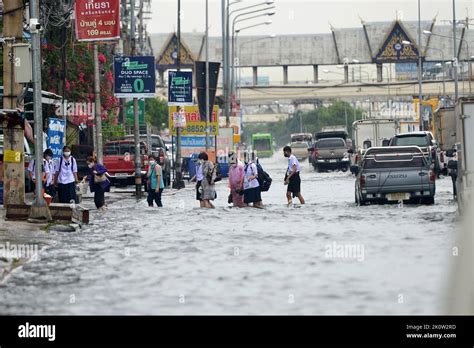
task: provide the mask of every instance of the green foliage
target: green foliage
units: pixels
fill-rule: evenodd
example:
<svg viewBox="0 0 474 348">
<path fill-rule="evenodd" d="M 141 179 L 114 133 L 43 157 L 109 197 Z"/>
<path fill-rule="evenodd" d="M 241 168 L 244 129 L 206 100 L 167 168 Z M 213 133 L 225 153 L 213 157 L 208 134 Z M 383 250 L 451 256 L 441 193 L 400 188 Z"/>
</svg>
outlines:
<svg viewBox="0 0 474 348">
<path fill-rule="evenodd" d="M 125 135 L 125 131 L 122 125 L 118 124 L 113 120 L 105 120 L 102 125 L 103 143 L 106 143 L 107 141 L 120 139 L 124 137 Z"/>
<path fill-rule="evenodd" d="M 95 102 L 94 87 L 94 73 L 93 44 L 76 42 L 74 38 L 74 32 L 72 28 L 67 28 L 65 34 L 66 40 L 64 40 L 60 30 L 49 30 L 42 41 L 42 54 L 43 58 L 42 73 L 42 88 L 47 91 L 61 95 L 66 100 L 73 102 Z M 113 96 L 113 76 L 112 71 L 113 49 L 112 45 L 105 45 L 101 44 L 99 47 L 99 56 L 101 75 L 100 85 L 101 93 L 102 119 L 107 119 L 111 116 L 115 115 L 119 104 L 118 99 Z M 66 61 L 64 67 L 63 60 L 64 53 Z"/>
<path fill-rule="evenodd" d="M 165 124 L 165 128 L 167 128 L 169 124 L 168 108 L 167 101 L 157 98 L 147 98 L 145 101 L 145 122 L 146 122 L 160 130 L 164 129 L 163 128 L 163 123 Z"/>
<path fill-rule="evenodd" d="M 329 106 L 322 106 L 312 111 L 301 114 L 303 125 L 303 132 L 314 134 L 324 127 L 331 126 L 344 126 L 346 121 L 345 116 L 347 112 L 348 133 L 352 135 L 352 124 L 355 120 L 362 119 L 362 111 L 358 109 L 354 109 L 349 103 L 340 101 L 335 101 Z M 283 146 L 290 142 L 290 134 L 300 132 L 300 112 L 292 117 L 275 123 L 252 125 L 245 125 L 243 130 L 244 132 L 244 142 L 250 143 L 251 135 L 258 132 L 267 132 L 272 134 L 278 146 Z"/>
</svg>

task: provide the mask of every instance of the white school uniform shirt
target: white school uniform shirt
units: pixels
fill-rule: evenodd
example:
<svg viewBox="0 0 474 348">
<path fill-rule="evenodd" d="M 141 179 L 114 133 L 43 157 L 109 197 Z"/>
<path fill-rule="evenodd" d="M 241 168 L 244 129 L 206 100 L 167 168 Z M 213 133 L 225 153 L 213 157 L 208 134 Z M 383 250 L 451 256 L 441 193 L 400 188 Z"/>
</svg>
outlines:
<svg viewBox="0 0 474 348">
<path fill-rule="evenodd" d="M 27 170 L 31 173 L 33 181 L 34 180 L 36 180 L 36 160 L 34 159 L 29 162 L 29 164 Z M 46 169 L 46 167 L 45 165 L 46 161 L 43 157 L 43 167 L 42 169 L 45 173 Z"/>
<path fill-rule="evenodd" d="M 293 170 L 293 166 L 296 165 L 296 171 L 299 172 L 301 171 L 301 167 L 298 160 L 297 159 L 292 153 L 288 159 L 288 174 L 291 174 Z"/>
<path fill-rule="evenodd" d="M 56 171 L 56 165 L 54 161 L 52 160 L 50 161 L 46 160 L 44 170 L 46 174 L 46 186 L 51 186 L 53 183 L 54 175 Z"/>
<path fill-rule="evenodd" d="M 196 180 L 198 181 L 202 181 L 204 178 L 202 167 L 203 166 L 202 164 L 198 162 L 196 166 Z"/>
<path fill-rule="evenodd" d="M 244 169 L 245 170 L 243 187 L 244 189 L 245 190 L 254 188 L 259 187 L 259 183 L 256 177 L 253 180 L 249 181 L 249 177 L 252 176 L 258 176 L 258 172 L 256 164 L 252 162 L 249 162 Z"/>
<path fill-rule="evenodd" d="M 56 169 L 56 173 L 58 174 L 58 183 L 63 184 L 67 184 L 75 182 L 75 178 L 74 173 L 77 173 L 78 169 L 77 168 L 77 163 L 75 159 L 71 155 L 67 160 L 64 156 L 58 161 L 58 165 Z"/>
</svg>

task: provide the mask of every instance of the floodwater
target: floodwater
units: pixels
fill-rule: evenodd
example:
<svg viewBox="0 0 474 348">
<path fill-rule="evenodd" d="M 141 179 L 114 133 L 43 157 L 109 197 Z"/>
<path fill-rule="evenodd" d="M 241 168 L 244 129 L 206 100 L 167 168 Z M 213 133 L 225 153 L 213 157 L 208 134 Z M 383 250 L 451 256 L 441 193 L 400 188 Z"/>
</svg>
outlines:
<svg viewBox="0 0 474 348">
<path fill-rule="evenodd" d="M 199 210 L 192 187 L 163 198 L 164 209 L 148 208 L 145 200 L 138 202 L 128 194 L 111 204 L 107 213 L 92 212 L 90 225 L 75 233 L 50 232 L 47 236 L 57 243 L 42 251 L 39 261 L 30 263 L 15 272 L 0 288 L 0 314 L 439 314 L 444 312 L 445 290 L 452 260 L 451 253 L 455 243 L 456 205 L 452 198 L 450 177 L 437 181 L 436 204 L 432 206 L 406 205 L 380 205 L 357 207 L 354 203 L 354 178 L 348 172 L 315 173 L 306 161 L 302 162 L 302 192 L 307 202 L 306 206 L 287 207 L 283 180 L 286 162 L 279 152 L 272 158 L 261 161 L 274 180 L 271 190 L 263 195 L 265 209 L 241 209 L 228 207 L 226 182 L 218 183 L 218 199 L 214 210 Z M 91 200 L 84 204 L 93 207 Z"/>
</svg>

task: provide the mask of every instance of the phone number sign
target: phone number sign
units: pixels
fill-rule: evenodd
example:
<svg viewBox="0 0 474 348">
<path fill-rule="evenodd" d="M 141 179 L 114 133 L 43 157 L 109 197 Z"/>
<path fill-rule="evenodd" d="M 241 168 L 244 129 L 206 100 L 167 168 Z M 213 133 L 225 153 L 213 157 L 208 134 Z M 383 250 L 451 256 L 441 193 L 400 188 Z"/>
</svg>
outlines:
<svg viewBox="0 0 474 348">
<path fill-rule="evenodd" d="M 116 40 L 120 39 L 120 0 L 103 0 L 99 1 L 83 0 L 75 0 L 75 20 L 76 36 L 78 41 L 101 41 Z"/>
<path fill-rule="evenodd" d="M 122 56 L 114 57 L 114 95 L 118 98 L 154 98 L 156 94 L 156 83 L 155 60 L 153 56 L 133 56 L 128 57 Z"/>
<path fill-rule="evenodd" d="M 194 106 L 187 106 L 183 107 L 186 121 L 186 125 L 182 129 L 182 135 L 206 135 L 206 122 L 202 120 L 200 115 L 198 106 Z M 213 109 L 212 116 L 209 121 L 209 129 L 210 135 L 218 135 L 219 131 L 218 118 L 219 111 L 219 107 L 215 105 Z M 176 127 L 174 122 L 177 118 L 179 111 L 176 110 L 176 107 L 169 107 L 169 121 L 170 129 L 172 129 L 173 135 L 176 135 Z"/>
</svg>

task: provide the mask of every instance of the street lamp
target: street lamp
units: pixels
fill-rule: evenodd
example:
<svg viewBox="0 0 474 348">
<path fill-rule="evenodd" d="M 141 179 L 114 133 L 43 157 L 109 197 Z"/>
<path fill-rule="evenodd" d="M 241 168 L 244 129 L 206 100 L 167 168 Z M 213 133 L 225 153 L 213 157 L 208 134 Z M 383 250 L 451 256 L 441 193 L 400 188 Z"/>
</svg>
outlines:
<svg viewBox="0 0 474 348">
<path fill-rule="evenodd" d="M 272 16 L 277 12 L 273 11 L 271 11 L 253 16 L 240 19 L 237 18 L 241 15 L 239 15 L 235 17 L 233 22 L 232 29 L 232 38 L 231 51 L 232 65 L 230 66 L 231 70 L 230 93 L 232 97 L 234 92 L 235 92 L 234 88 L 235 82 L 235 48 L 236 42 L 235 44 L 237 30 L 235 30 L 235 24 L 245 21 L 261 17 L 268 16 Z M 238 31 L 243 30 L 248 28 L 246 27 L 241 29 Z"/>
<path fill-rule="evenodd" d="M 263 6 L 268 6 L 274 4 L 274 0 L 270 0 L 264 1 L 260 3 L 240 8 L 230 11 L 231 6 L 242 2 L 242 0 L 236 0 L 230 3 L 229 4 L 229 0 L 222 0 L 222 26 L 223 30 L 222 34 L 223 40 L 222 39 L 223 57 L 223 80 L 224 102 L 224 114 L 226 117 L 226 126 L 228 127 L 230 123 L 229 114 L 229 91 L 230 69 L 230 54 L 229 50 L 230 42 L 230 17 L 235 13 L 258 7 Z M 268 10 L 268 8 L 264 8 L 263 10 Z"/>
<path fill-rule="evenodd" d="M 470 46 L 466 40 L 461 38 L 460 38 L 456 40 L 458 40 L 466 45 L 467 51 L 467 56 L 470 58 L 465 60 L 468 61 L 469 84 L 469 93 L 471 96 L 472 92 L 471 82 L 472 76 L 472 57 L 470 53 Z M 452 37 L 439 34 L 435 34 L 428 30 L 424 30 L 423 32 L 425 35 L 432 36 L 442 37 L 445 38 L 452 39 Z M 457 54 L 456 53 L 455 59 L 457 58 Z"/>
<path fill-rule="evenodd" d="M 437 63 L 436 66 L 438 66 L 442 67 L 442 71 L 443 87 L 443 100 L 444 100 L 443 104 L 445 103 L 446 99 L 445 79 L 445 59 L 443 50 L 439 49 L 440 48 L 429 47 L 428 50 L 432 50 L 439 51 L 441 54 L 442 59 L 442 63 Z M 424 34 L 426 31 L 425 29 Z"/>
<path fill-rule="evenodd" d="M 421 34 L 420 23 L 419 26 L 419 42 L 420 46 L 417 53 L 418 59 L 418 75 L 419 93 L 418 108 L 419 118 L 420 130 L 425 130 L 424 121 L 423 123 L 421 111 L 422 111 L 422 66 L 420 50 L 421 50 Z M 411 42 L 403 39 L 402 44 L 407 45 L 414 47 L 414 44 Z M 418 6 L 420 6 L 420 2 L 418 0 Z M 419 17 L 420 15 L 420 7 L 419 9 Z M 420 17 L 419 20 L 420 22 Z"/>
</svg>

